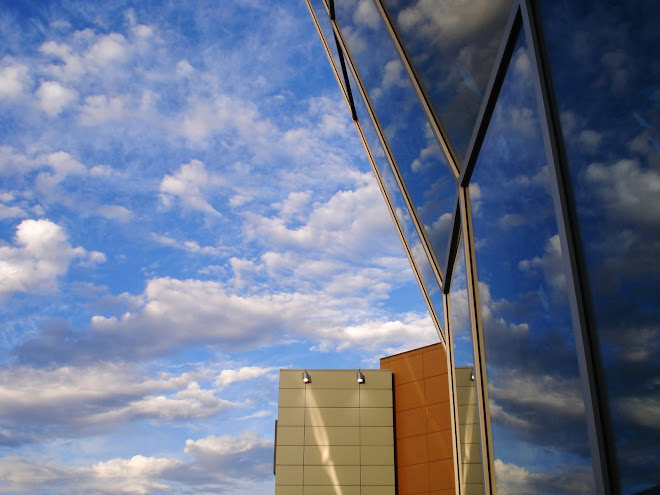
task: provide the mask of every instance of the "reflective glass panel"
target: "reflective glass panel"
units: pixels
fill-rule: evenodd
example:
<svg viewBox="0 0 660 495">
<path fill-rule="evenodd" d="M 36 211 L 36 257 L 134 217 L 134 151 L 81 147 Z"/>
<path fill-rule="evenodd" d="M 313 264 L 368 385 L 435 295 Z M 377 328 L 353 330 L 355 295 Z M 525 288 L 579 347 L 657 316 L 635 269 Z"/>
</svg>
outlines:
<svg viewBox="0 0 660 495">
<path fill-rule="evenodd" d="M 422 246 L 420 238 L 407 209 L 402 195 L 382 148 L 363 101 L 356 90 L 355 95 L 356 112 L 366 139 L 374 157 L 377 169 L 395 211 L 397 221 L 405 237 L 412 255 L 413 261 L 422 280 L 423 287 L 428 294 L 438 319 L 439 328 L 443 328 L 444 316 L 444 306 L 441 289 L 436 278 L 429 260 Z M 351 74 L 349 74 L 349 83 L 355 88 L 355 82 Z"/>
<path fill-rule="evenodd" d="M 324 37 L 332 56 L 334 64 L 341 77 L 340 76 L 341 86 L 345 88 L 341 66 L 333 31 L 323 0 L 309 0 L 313 8 Z"/>
<path fill-rule="evenodd" d="M 480 307 L 483 331 L 497 493 L 532 493 L 577 494 L 594 492 L 594 481 L 586 425 L 585 411 L 557 225 L 551 192 L 549 168 L 546 161 L 529 56 L 523 37 L 516 46 L 470 185 Z"/>
<path fill-rule="evenodd" d="M 433 134 L 418 99 L 382 20 L 372 1 L 346 1 L 336 2 L 336 16 L 343 34 L 395 158 L 400 172 L 416 211 L 434 251 L 439 266 L 444 265 L 453 208 L 455 200 L 456 182 L 441 148 Z"/>
<path fill-rule="evenodd" d="M 494 64 L 514 0 L 474 0 L 468 3 L 459 1 L 397 0 L 383 0 L 410 57 L 434 106 L 458 159 L 462 160 L 466 153 L 480 107 Z"/>
<path fill-rule="evenodd" d="M 602 2 L 582 0 L 560 3 L 544 0 L 540 4 L 542 23 L 561 121 L 586 264 L 613 426 L 622 494 L 634 494 L 654 488 L 660 493 L 660 57 L 659 2 L 636 0 Z"/>
<path fill-rule="evenodd" d="M 467 290 L 464 249 L 461 241 L 458 251 L 451 282 L 449 296 L 451 312 L 450 319 L 453 340 L 456 390 L 454 396 L 456 400 L 458 409 L 459 443 L 461 450 L 460 460 L 461 464 L 460 473 L 461 493 L 482 493 L 483 489 L 481 455 L 476 391 L 474 377 L 474 366 L 471 323 Z"/>
</svg>

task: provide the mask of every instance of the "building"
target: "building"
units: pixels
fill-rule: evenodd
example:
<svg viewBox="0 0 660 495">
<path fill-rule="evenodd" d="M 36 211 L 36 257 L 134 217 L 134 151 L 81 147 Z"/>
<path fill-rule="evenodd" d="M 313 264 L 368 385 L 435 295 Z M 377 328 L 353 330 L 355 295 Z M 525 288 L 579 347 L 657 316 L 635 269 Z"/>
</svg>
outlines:
<svg viewBox="0 0 660 495">
<path fill-rule="evenodd" d="M 660 493 L 660 192 L 660 31 L 655 28 L 660 17 L 660 3 L 641 0 L 624 1 L 476 0 L 472 2 L 414 0 L 305 0 L 329 60 L 447 354 L 449 397 L 457 398 L 459 367 L 473 368 L 483 493 Z M 451 407 L 450 421 L 456 441 L 451 448 L 458 479 L 463 479 L 465 453 L 459 446 L 467 433 L 457 408 Z M 468 493 L 464 485 L 456 482 L 455 493 Z"/>
<path fill-rule="evenodd" d="M 441 343 L 381 359 L 381 370 L 280 370 L 278 419 L 276 429 L 274 472 L 276 476 L 276 495 L 314 494 L 319 495 L 408 495 L 419 494 L 449 495 L 460 483 L 461 493 L 474 494 L 483 491 L 476 407 L 476 396 L 471 368 L 457 368 L 455 376 L 458 394 L 454 402 L 450 396 L 446 355 Z M 454 406 L 461 421 L 460 445 L 452 429 L 450 410 Z M 456 470 L 453 444 L 461 452 L 462 470 Z"/>
</svg>

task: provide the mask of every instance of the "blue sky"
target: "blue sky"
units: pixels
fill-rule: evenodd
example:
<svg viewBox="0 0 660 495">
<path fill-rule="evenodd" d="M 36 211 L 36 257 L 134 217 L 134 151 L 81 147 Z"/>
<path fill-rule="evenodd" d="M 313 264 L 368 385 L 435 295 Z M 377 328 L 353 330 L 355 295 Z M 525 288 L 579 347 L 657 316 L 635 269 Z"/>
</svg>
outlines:
<svg viewBox="0 0 660 495">
<path fill-rule="evenodd" d="M 268 3 L 238 0 L 217 2 L 2 2 L 0 17 L 0 305 L 2 311 L 0 373 L 0 493 L 197 493 L 273 493 L 272 447 L 279 367 L 378 367 L 378 357 L 438 340 L 408 263 L 302 0 Z"/>
</svg>

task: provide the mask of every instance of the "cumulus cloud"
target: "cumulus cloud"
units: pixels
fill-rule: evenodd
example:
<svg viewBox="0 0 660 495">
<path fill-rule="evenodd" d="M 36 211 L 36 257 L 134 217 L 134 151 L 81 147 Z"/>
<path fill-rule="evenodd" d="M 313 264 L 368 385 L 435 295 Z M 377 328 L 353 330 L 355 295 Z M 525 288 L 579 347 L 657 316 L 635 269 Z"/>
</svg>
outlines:
<svg viewBox="0 0 660 495">
<path fill-rule="evenodd" d="M 660 172 L 652 168 L 644 169 L 637 160 L 623 159 L 611 164 L 593 163 L 586 168 L 585 179 L 590 186 L 595 188 L 595 193 L 602 201 L 603 207 L 614 217 L 621 220 L 648 225 L 656 225 L 660 217 Z"/>
<path fill-rule="evenodd" d="M 184 207 L 194 211 L 198 211 L 215 216 L 222 216 L 208 201 L 205 196 L 203 191 L 209 187 L 220 185 L 224 182 L 217 176 L 208 173 L 204 164 L 198 160 L 191 160 L 191 162 L 181 165 L 178 171 L 171 175 L 165 175 L 160 184 L 161 201 L 166 207 L 170 207 L 173 203 L 175 199 L 178 199 Z"/>
<path fill-rule="evenodd" d="M 525 495 L 531 493 L 562 493 L 583 494 L 594 493 L 592 467 L 567 466 L 560 472 L 549 472 L 538 473 L 512 463 L 506 463 L 499 459 L 494 459 L 495 475 L 498 492 L 513 495 Z"/>
<path fill-rule="evenodd" d="M 29 71 L 26 65 L 18 63 L 12 63 L 10 59 L 6 58 L 2 60 L 0 70 L 0 99 L 6 99 L 15 98 L 26 91 L 30 83 Z"/>
<path fill-rule="evenodd" d="M 73 437 L 92 432 L 108 431 L 118 425 L 142 420 L 163 421 L 174 421 L 207 418 L 244 404 L 219 398 L 212 389 L 203 389 L 197 380 L 206 376 L 204 369 L 177 375 L 163 373 L 153 377 L 128 365 L 106 363 L 81 367 L 63 366 L 50 369 L 37 369 L 21 366 L 10 369 L 0 369 L 0 414 L 3 418 L 3 444 L 30 442 L 30 437 L 49 437 L 54 434 Z M 28 437 L 17 435 L 19 425 L 21 432 Z"/>
<path fill-rule="evenodd" d="M 114 458 L 89 465 L 70 466 L 46 457 L 7 456 L 0 459 L 0 476 L 9 492 L 51 493 L 52 487 L 57 486 L 74 495 L 93 493 L 103 495 L 145 495 L 171 491 L 182 483 L 200 490 L 219 493 L 231 488 L 243 488 L 249 492 L 251 487 L 242 484 L 266 479 L 272 475 L 271 467 L 273 442 L 259 438 L 257 432 L 247 431 L 239 435 L 210 436 L 195 440 L 187 439 L 184 451 L 188 458 L 158 457 L 138 454 L 128 458 Z"/>
<path fill-rule="evenodd" d="M 105 257 L 102 253 L 95 251 L 88 252 L 82 247 L 74 247 L 68 242 L 68 237 L 63 229 L 54 223 L 47 220 L 35 220 L 29 219 L 23 221 L 17 226 L 14 246 L 6 245 L 0 247 L 0 298 L 15 292 L 24 292 L 36 290 L 52 290 L 56 288 L 58 278 L 66 273 L 72 261 L 76 259 L 89 262 L 105 262 Z"/>
<path fill-rule="evenodd" d="M 39 106 L 49 117 L 55 117 L 78 99 L 78 94 L 74 89 L 66 87 L 55 81 L 45 81 L 38 87 L 36 94 Z"/>
<path fill-rule="evenodd" d="M 249 367 L 243 367 L 237 370 L 230 369 L 224 370 L 218 375 L 214 382 L 215 386 L 220 389 L 224 388 L 232 383 L 254 379 L 268 374 L 275 370 L 275 368 Z"/>
</svg>

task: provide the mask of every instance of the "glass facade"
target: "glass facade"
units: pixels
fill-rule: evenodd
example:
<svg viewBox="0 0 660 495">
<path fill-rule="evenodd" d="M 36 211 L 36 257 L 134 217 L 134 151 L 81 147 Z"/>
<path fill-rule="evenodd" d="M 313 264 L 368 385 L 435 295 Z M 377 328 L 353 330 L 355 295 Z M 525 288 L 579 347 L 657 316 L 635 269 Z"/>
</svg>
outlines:
<svg viewBox="0 0 660 495">
<path fill-rule="evenodd" d="M 469 4 L 446 0 L 306 0 L 325 46 L 439 334 L 446 347 L 453 401 L 454 454 L 460 471 L 467 459 L 481 470 L 479 486 L 463 482 L 468 474 L 459 472 L 455 493 L 567 493 L 660 494 L 660 60 L 659 3 L 648 0 L 560 3 L 543 0 L 478 0 Z M 475 422 L 468 430 L 480 436 L 479 462 L 462 447 L 467 432 L 458 383 L 468 371 L 475 384 Z"/>
</svg>

